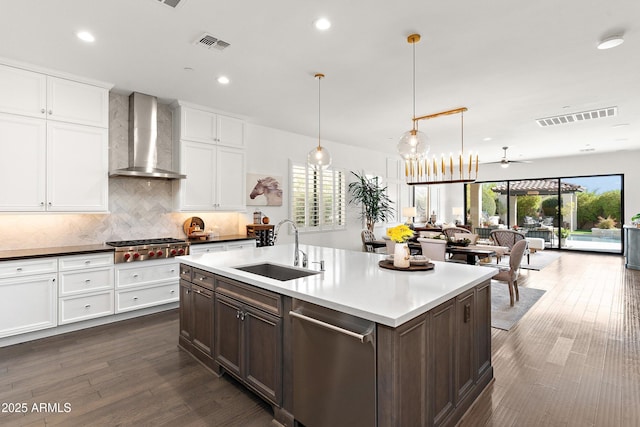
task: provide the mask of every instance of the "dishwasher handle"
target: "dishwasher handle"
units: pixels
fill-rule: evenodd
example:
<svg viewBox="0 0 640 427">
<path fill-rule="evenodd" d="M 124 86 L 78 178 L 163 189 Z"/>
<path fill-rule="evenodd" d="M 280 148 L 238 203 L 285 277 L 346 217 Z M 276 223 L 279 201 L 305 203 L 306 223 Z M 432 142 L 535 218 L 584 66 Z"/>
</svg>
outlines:
<svg viewBox="0 0 640 427">
<path fill-rule="evenodd" d="M 289 315 L 296 318 L 303 320 L 321 327 L 344 334 L 357 339 L 362 343 L 372 342 L 373 327 L 368 330 L 365 334 L 361 334 L 339 327 L 305 315 L 299 313 L 294 311 L 289 311 Z"/>
</svg>

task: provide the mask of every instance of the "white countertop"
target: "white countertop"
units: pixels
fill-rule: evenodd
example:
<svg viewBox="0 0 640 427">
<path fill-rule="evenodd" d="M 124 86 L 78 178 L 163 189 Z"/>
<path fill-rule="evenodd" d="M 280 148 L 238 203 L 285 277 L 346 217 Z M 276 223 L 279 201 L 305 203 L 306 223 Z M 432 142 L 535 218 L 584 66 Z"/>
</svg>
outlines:
<svg viewBox="0 0 640 427">
<path fill-rule="evenodd" d="M 292 267 L 294 244 L 286 244 L 178 257 L 180 262 L 261 288 L 343 312 L 392 327 L 396 327 L 492 277 L 497 272 L 493 268 L 446 262 L 434 262 L 436 268 L 426 271 L 395 271 L 379 267 L 378 263 L 385 255 L 305 245 L 300 245 L 300 249 L 307 253 L 309 260 L 309 269 L 319 270 L 319 265 L 311 262 L 325 260 L 325 271 L 320 274 L 287 281 L 281 281 L 234 269 L 236 267 L 266 262 Z"/>
</svg>

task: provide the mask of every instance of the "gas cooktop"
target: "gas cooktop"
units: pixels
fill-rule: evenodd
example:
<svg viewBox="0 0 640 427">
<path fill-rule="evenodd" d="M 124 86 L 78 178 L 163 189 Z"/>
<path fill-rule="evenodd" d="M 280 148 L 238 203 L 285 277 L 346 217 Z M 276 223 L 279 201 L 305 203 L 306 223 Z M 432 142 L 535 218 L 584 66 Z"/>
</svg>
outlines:
<svg viewBox="0 0 640 427">
<path fill-rule="evenodd" d="M 130 240 L 116 241 L 106 242 L 107 245 L 115 247 L 121 247 L 142 246 L 151 245 L 174 244 L 183 244 L 187 242 L 184 240 L 173 238 L 156 238 L 154 239 L 146 239 Z"/>
<path fill-rule="evenodd" d="M 115 264 L 138 261 L 146 261 L 170 258 L 177 256 L 189 254 L 189 242 L 180 239 L 172 238 L 157 238 L 153 239 L 143 239 L 105 242 L 107 245 L 115 247 L 115 256 L 114 260 Z"/>
</svg>

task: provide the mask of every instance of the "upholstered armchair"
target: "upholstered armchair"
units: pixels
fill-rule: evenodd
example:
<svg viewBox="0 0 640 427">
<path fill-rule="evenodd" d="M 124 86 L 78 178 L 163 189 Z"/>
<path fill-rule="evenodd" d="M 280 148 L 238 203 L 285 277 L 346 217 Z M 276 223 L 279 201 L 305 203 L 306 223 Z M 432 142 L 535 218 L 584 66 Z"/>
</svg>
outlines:
<svg viewBox="0 0 640 427">
<path fill-rule="evenodd" d="M 505 247 L 509 250 L 508 254 L 510 254 L 515 244 L 520 241 L 524 241 L 525 248 L 523 254 L 527 256 L 527 263 L 531 262 L 530 261 L 530 254 L 527 245 L 525 234 L 521 233 L 517 231 L 506 229 L 499 229 L 495 230 L 492 230 L 490 234 L 490 239 L 496 244 L 494 245 Z"/>
<path fill-rule="evenodd" d="M 442 234 L 444 234 L 448 241 L 449 239 L 455 238 L 455 234 L 460 233 L 466 233 L 470 234 L 472 233 L 468 230 L 464 228 L 456 227 L 448 227 L 450 228 L 445 228 L 442 230 Z"/>
<path fill-rule="evenodd" d="M 510 296 L 510 305 L 514 306 L 514 293 L 515 295 L 515 300 L 519 302 L 519 293 L 517 283 L 519 269 L 527 244 L 526 240 L 520 240 L 512 246 L 509 262 L 509 269 L 502 269 L 491 278 L 495 280 L 507 282 Z"/>
<path fill-rule="evenodd" d="M 422 255 L 432 260 L 439 261 L 445 261 L 445 259 L 447 240 L 442 239 L 425 238 L 421 237 L 416 240 L 421 244 Z"/>
</svg>

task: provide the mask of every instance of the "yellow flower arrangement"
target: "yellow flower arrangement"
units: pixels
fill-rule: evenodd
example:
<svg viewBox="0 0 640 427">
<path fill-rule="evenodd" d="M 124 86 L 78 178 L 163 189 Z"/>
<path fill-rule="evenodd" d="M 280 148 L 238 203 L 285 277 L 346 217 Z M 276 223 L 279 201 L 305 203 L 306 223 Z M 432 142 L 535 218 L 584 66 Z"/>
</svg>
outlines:
<svg viewBox="0 0 640 427">
<path fill-rule="evenodd" d="M 414 236 L 414 232 L 406 225 L 403 224 L 387 229 L 387 236 L 395 242 L 400 243 L 408 242 L 407 241 Z"/>
</svg>

